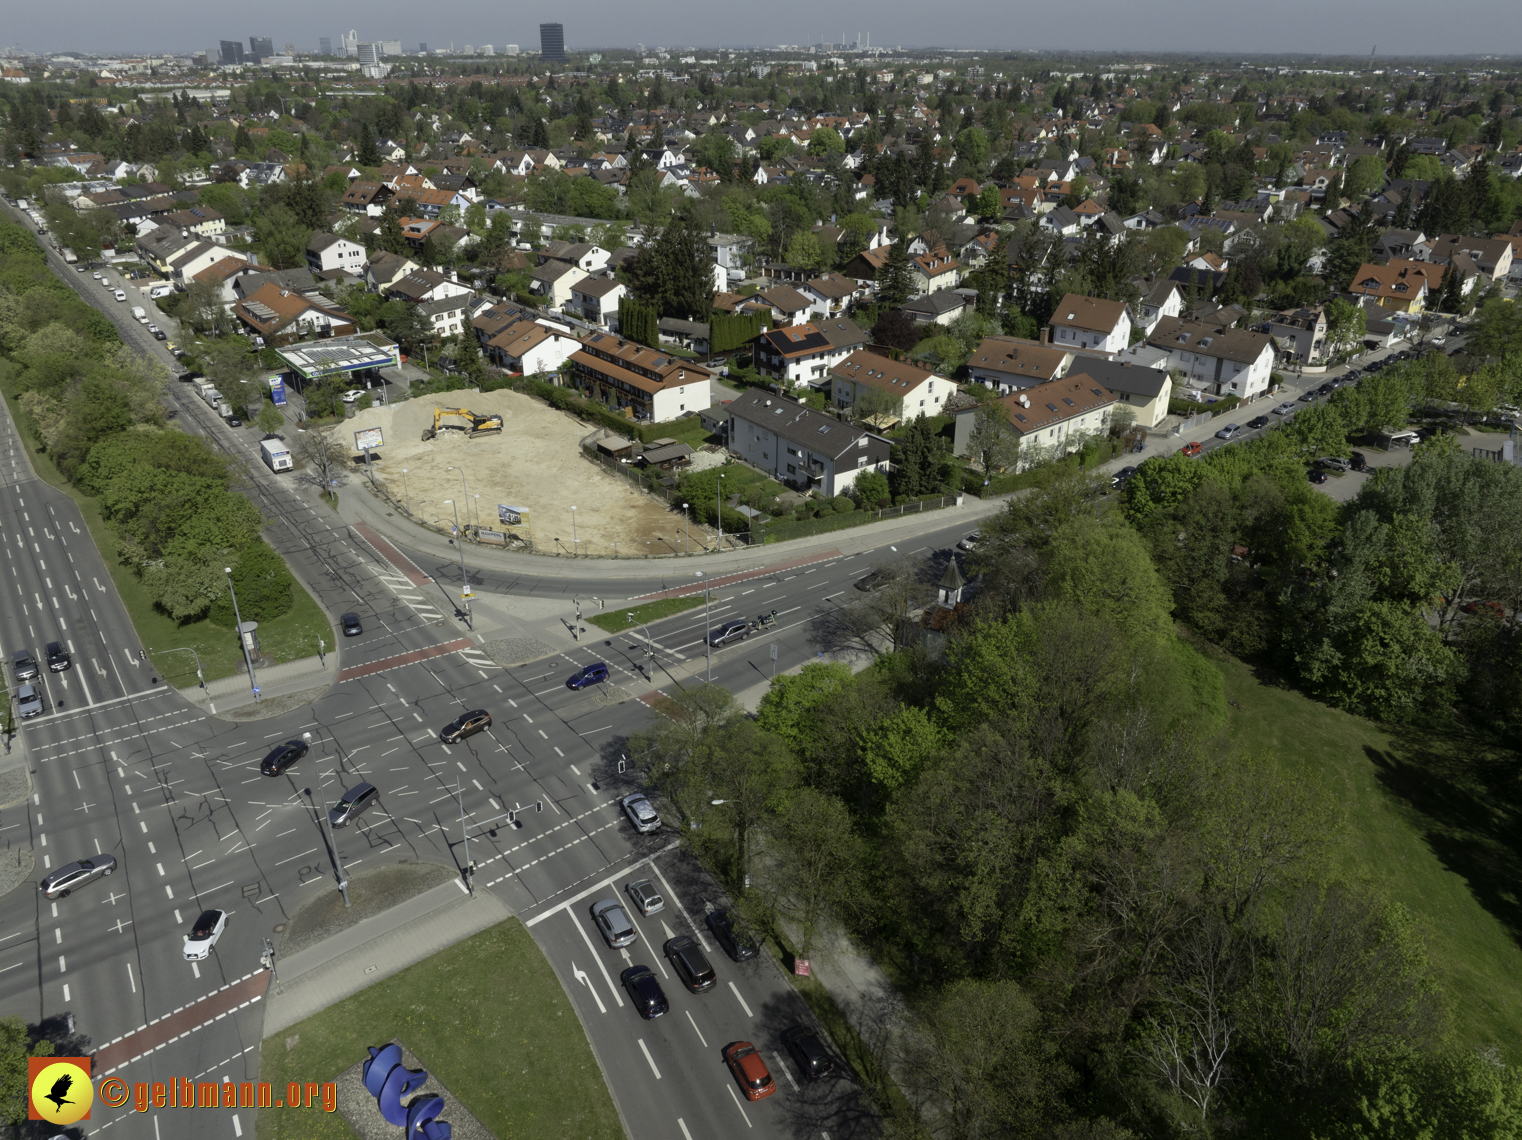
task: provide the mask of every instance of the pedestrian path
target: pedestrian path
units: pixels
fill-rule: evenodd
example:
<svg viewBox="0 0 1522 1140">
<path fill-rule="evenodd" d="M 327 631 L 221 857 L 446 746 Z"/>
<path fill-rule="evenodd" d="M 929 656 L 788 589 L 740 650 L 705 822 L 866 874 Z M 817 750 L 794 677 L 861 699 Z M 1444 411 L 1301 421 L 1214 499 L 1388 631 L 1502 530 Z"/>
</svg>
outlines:
<svg viewBox="0 0 1522 1140">
<path fill-rule="evenodd" d="M 254 679 L 259 691 L 257 699 L 247 673 L 243 671 L 207 682 L 206 687 L 191 686 L 177 691 L 191 703 L 216 715 L 219 704 L 223 713 L 232 708 L 252 703 L 259 698 L 272 698 L 330 683 L 334 678 L 337 667 L 336 655 L 331 653 L 262 666 L 255 664 Z"/>
</svg>

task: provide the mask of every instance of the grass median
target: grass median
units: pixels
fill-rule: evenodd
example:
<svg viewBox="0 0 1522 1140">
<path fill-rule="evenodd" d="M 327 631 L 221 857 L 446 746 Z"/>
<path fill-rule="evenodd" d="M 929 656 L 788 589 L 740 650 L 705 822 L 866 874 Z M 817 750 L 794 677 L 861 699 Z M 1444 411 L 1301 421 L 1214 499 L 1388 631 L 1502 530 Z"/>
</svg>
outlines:
<svg viewBox="0 0 1522 1140">
<path fill-rule="evenodd" d="M 521 1140 L 621 1140 L 624 1130 L 578 1017 L 543 954 L 518 920 L 512 918 L 386 979 L 263 1042 L 259 1078 L 281 1089 L 290 1081 L 329 1081 L 368 1056 L 367 1047 L 398 1038 L 497 1138 Z M 264 1112 L 257 1115 L 258 1140 L 335 1140 L 356 1135 L 340 1114 Z"/>
<path fill-rule="evenodd" d="M 1227 741 L 1245 753 L 1274 756 L 1287 775 L 1319 781 L 1345 813 L 1345 828 L 1326 871 L 1375 884 L 1409 909 L 1418 922 L 1462 1045 L 1498 1045 L 1511 1065 L 1522 1058 L 1522 910 L 1514 892 L 1522 861 L 1512 823 L 1518 802 L 1517 754 L 1452 732 L 1437 733 L 1406 727 L 1391 729 L 1318 703 L 1295 691 L 1259 682 L 1248 665 L 1216 652 L 1232 708 Z"/>
<path fill-rule="evenodd" d="M 38 477 L 75 501 L 143 647 L 155 650 L 148 656 L 155 671 L 171 685 L 182 688 L 196 685 L 196 664 L 192 653 L 170 650 L 192 649 L 199 657 L 206 681 L 233 675 L 242 669 L 242 653 L 236 631 L 205 619 L 180 623 L 157 609 L 135 571 L 118 557 L 118 537 L 103 517 L 97 500 L 81 493 L 63 477 L 47 454 L 41 451 L 21 424 L 21 414 L 6 392 L 11 413 Z M 330 621 L 298 579 L 293 584 L 293 609 L 273 621 L 260 623 L 257 633 L 263 655 L 273 663 L 317 655 L 320 636 L 331 652 L 335 639 Z"/>
<path fill-rule="evenodd" d="M 630 608 L 626 607 L 591 615 L 586 619 L 589 623 L 609 633 L 638 632 L 637 623 L 648 624 L 703 605 L 704 599 L 700 586 L 698 594 L 658 600 Z M 628 620 L 631 613 L 634 621 Z"/>
</svg>

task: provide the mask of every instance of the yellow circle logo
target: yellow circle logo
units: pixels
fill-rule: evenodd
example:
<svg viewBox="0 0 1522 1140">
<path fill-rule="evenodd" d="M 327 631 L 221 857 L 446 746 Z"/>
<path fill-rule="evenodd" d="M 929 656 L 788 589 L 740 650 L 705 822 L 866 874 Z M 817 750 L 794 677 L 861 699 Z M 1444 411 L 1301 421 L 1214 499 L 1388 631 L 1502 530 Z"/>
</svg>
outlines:
<svg viewBox="0 0 1522 1140">
<path fill-rule="evenodd" d="M 42 1068 L 32 1081 L 30 1092 L 32 1106 L 41 1119 L 57 1125 L 68 1125 L 79 1121 L 89 1113 L 94 1099 L 94 1091 L 88 1070 L 71 1061 L 58 1061 Z"/>
</svg>

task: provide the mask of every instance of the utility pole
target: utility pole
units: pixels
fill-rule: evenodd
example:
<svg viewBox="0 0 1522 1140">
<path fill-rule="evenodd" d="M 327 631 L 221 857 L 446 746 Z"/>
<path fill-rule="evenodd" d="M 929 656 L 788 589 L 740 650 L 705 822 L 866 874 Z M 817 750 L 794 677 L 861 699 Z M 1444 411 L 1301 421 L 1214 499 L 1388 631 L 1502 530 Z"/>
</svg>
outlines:
<svg viewBox="0 0 1522 1140">
<path fill-rule="evenodd" d="M 331 824 L 322 783 L 320 771 L 315 781 L 319 792 L 323 823 L 333 856 L 338 877 L 338 887 L 346 909 L 351 905 L 347 889 L 348 885 L 346 875 Z M 303 732 L 302 738 L 310 747 L 311 736 L 310 732 Z"/>
<path fill-rule="evenodd" d="M 225 567 L 224 572 L 227 578 L 234 607 L 238 633 L 249 675 L 252 692 L 257 703 L 260 699 L 260 690 L 256 682 L 254 669 L 248 643 L 248 638 L 253 630 L 245 630 L 238 608 L 230 567 Z M 252 626 L 256 623 L 248 623 Z"/>
<path fill-rule="evenodd" d="M 462 788 L 458 774 L 457 777 L 457 800 L 459 804 L 461 815 L 461 828 L 464 847 L 464 856 L 465 864 L 462 875 L 466 887 L 470 894 L 474 894 L 474 880 L 475 866 L 470 860 L 468 830 L 464 808 Z"/>
<path fill-rule="evenodd" d="M 712 652 L 710 613 L 709 580 L 704 571 L 696 571 L 695 576 L 703 579 L 705 595 L 705 647 L 707 663 L 706 680 L 712 683 Z"/>
</svg>

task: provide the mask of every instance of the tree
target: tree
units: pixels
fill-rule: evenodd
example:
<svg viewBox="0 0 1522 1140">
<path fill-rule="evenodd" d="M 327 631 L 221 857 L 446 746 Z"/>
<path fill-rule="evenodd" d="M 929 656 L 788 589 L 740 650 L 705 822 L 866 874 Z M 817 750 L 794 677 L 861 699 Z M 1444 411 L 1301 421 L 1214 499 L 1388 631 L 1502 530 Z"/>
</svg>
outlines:
<svg viewBox="0 0 1522 1140">
<path fill-rule="evenodd" d="M 773 885 L 768 893 L 776 910 L 797 926 L 797 955 L 806 958 L 811 954 L 820 923 L 827 914 L 844 919 L 858 904 L 862 885 L 863 844 L 853 829 L 849 811 L 839 799 L 813 788 L 802 788 L 788 796 L 784 805 L 766 825 L 772 858 L 767 877 Z"/>
<path fill-rule="evenodd" d="M 876 470 L 860 473 L 853 482 L 851 493 L 861 507 L 866 508 L 882 507 L 891 503 L 891 489 L 887 476 L 881 472 Z"/>
<path fill-rule="evenodd" d="M 1019 442 L 1011 433 L 1007 414 L 1000 403 L 991 402 L 980 405 L 974 413 L 972 426 L 968 441 L 969 452 L 973 455 L 984 472 L 990 475 L 1014 466 L 1019 459 Z"/>
<path fill-rule="evenodd" d="M 363 167 L 375 167 L 380 165 L 381 158 L 377 148 L 375 135 L 370 123 L 366 121 L 361 123 L 358 143 L 356 149 L 356 162 Z"/>
<path fill-rule="evenodd" d="M 886 308 L 881 314 L 872 329 L 872 339 L 875 343 L 908 352 L 913 350 L 919 342 L 919 329 L 911 317 L 899 308 Z"/>
<path fill-rule="evenodd" d="M 945 447 L 930 423 L 923 415 L 919 415 L 902 430 L 891 451 L 893 466 L 889 479 L 896 497 L 911 498 L 940 492 L 944 484 Z"/>
<path fill-rule="evenodd" d="M 29 1057 L 51 1057 L 54 1052 L 52 1041 L 44 1039 L 34 1041 L 23 1018 L 14 1015 L 0 1019 L 0 1123 L 17 1126 L 27 1119 L 29 1095 L 27 1078 Z"/>
<path fill-rule="evenodd" d="M 846 147 L 845 142 L 837 131 L 833 128 L 825 126 L 815 129 L 810 138 L 807 149 L 810 156 L 821 157 L 833 153 L 844 153 Z"/>
<path fill-rule="evenodd" d="M 1482 305 L 1474 321 L 1468 349 L 1475 354 L 1498 360 L 1511 356 L 1522 355 L 1522 304 L 1493 297 Z"/>
<path fill-rule="evenodd" d="M 876 279 L 879 301 L 890 308 L 899 308 L 909 299 L 913 291 L 913 278 L 911 272 L 906 240 L 902 236 L 891 245 L 887 261 L 877 270 Z"/>
<path fill-rule="evenodd" d="M 264 403 L 261 399 L 261 407 L 255 418 L 255 425 L 266 435 L 276 434 L 284 425 L 284 418 L 280 410 L 271 403 Z"/>
<path fill-rule="evenodd" d="M 798 230 L 792 237 L 784 254 L 784 261 L 794 267 L 807 270 L 817 270 L 827 262 L 818 240 L 812 232 L 805 230 Z"/>
<path fill-rule="evenodd" d="M 708 731 L 697 774 L 709 799 L 709 806 L 701 812 L 729 823 L 733 839 L 732 881 L 738 890 L 749 886 L 751 840 L 753 833 L 779 797 L 794 783 L 796 761 L 781 739 L 762 731 L 747 717 L 734 717 Z"/>
<path fill-rule="evenodd" d="M 714 289 L 713 262 L 705 234 L 692 219 L 678 219 L 655 233 L 623 268 L 624 279 L 641 302 L 655 306 L 658 316 L 705 321 L 711 311 Z"/>
<path fill-rule="evenodd" d="M 1114 517 L 1101 521 L 1084 515 L 1065 524 L 1053 535 L 1048 575 L 1049 589 L 1091 615 L 1102 619 L 1138 644 L 1156 644 L 1173 636 L 1172 597 L 1156 569 L 1138 532 Z"/>
<path fill-rule="evenodd" d="M 262 212 L 255 221 L 262 250 L 275 268 L 288 269 L 304 264 L 306 247 L 313 231 L 285 206 L 275 205 Z"/>
<path fill-rule="evenodd" d="M 1367 330 L 1367 317 L 1363 308 L 1341 298 L 1333 298 L 1325 307 L 1327 326 L 1326 336 L 1334 355 L 1361 342 Z"/>
<path fill-rule="evenodd" d="M 455 340 L 454 353 L 455 369 L 464 374 L 473 385 L 479 386 L 485 377 L 485 367 L 478 339 L 473 326 L 466 324 L 465 328 Z"/>
</svg>

